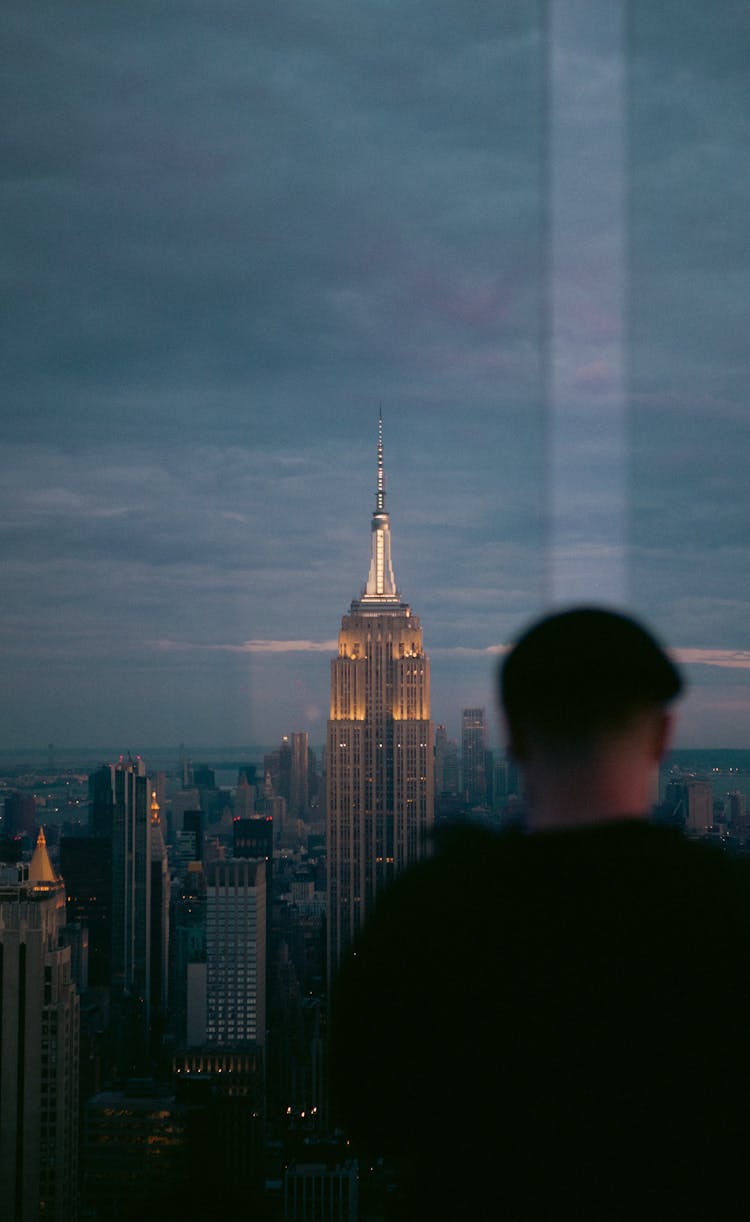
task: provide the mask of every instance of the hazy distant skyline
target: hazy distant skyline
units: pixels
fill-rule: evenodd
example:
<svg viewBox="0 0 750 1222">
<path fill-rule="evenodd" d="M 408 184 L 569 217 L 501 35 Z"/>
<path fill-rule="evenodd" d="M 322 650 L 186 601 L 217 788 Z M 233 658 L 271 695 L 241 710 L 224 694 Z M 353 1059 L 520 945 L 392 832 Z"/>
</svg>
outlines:
<svg viewBox="0 0 750 1222">
<path fill-rule="evenodd" d="M 549 580 L 548 356 L 548 153 L 569 138 L 570 191 L 585 193 L 594 171 L 576 156 L 580 133 L 600 120 L 613 66 L 588 39 L 592 0 L 567 0 L 570 39 L 556 63 L 571 109 L 548 125 L 545 9 L 518 2 L 478 8 L 444 0 L 289 3 L 183 0 L 170 6 L 10 3 L 3 9 L 3 250 L 2 569 L 0 746 L 270 743 L 296 729 L 323 741 L 331 656 L 341 617 L 367 578 L 378 406 L 382 403 L 394 567 L 402 595 L 422 621 L 432 668 L 432 715 L 457 735 L 461 706 L 492 705 L 495 652 L 544 607 Z M 750 747 L 748 315 L 750 311 L 748 25 L 744 6 L 728 1 L 698 7 L 629 4 L 626 28 L 625 388 L 627 403 L 627 531 L 610 545 L 624 550 L 630 603 L 684 659 L 691 687 L 677 743 Z M 624 235 L 616 217 L 584 236 L 571 273 L 568 384 L 580 398 L 570 416 L 570 441 L 594 472 L 606 472 L 612 318 L 593 304 L 601 254 Z M 585 486 L 571 494 L 570 562 L 581 574 L 581 597 L 596 598 L 607 562 L 603 501 Z"/>
</svg>

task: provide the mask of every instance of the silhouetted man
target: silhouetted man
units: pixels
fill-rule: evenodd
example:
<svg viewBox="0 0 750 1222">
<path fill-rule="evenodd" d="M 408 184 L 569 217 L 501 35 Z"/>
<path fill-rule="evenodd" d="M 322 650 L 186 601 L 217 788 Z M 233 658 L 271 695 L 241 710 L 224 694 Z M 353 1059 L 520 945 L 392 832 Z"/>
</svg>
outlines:
<svg viewBox="0 0 750 1222">
<path fill-rule="evenodd" d="M 588 608 L 548 617 L 523 635 L 500 668 L 500 695 L 510 748 L 523 773 L 528 811 L 527 831 L 494 836 L 478 829 L 455 830 L 440 841 L 434 857 L 396 879 L 341 971 L 333 1002 L 332 1049 L 335 1087 L 352 1134 L 363 1150 L 393 1158 L 401 1167 L 401 1190 L 393 1216 L 418 1219 L 667 1219 L 744 1217 L 749 1209 L 744 1179 L 750 1099 L 746 1049 L 750 1027 L 750 884 L 744 864 L 648 821 L 658 764 L 667 745 L 670 705 L 682 687 L 677 670 L 650 634 L 627 617 Z"/>
</svg>

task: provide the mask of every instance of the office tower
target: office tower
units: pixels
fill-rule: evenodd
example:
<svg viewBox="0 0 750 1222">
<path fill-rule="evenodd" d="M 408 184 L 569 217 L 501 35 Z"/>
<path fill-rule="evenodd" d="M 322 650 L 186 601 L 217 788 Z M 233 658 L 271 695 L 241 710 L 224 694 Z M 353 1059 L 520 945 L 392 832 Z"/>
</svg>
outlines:
<svg viewBox="0 0 750 1222">
<path fill-rule="evenodd" d="M 206 948 L 205 875 L 199 862 L 193 860 L 183 873 L 181 891 L 173 897 L 170 926 L 172 931 L 171 944 L 169 1006 L 171 1020 L 170 1026 L 178 1047 L 182 1049 L 204 1043 L 206 1036 Z"/>
<path fill-rule="evenodd" d="M 4 801 L 4 814 L 2 830 L 4 835 L 13 837 L 25 835 L 31 838 L 35 835 L 36 825 L 36 802 L 32 795 L 15 792 L 8 795 Z"/>
<path fill-rule="evenodd" d="M 294 820 L 304 818 L 309 812 L 309 745 L 307 732 L 296 732 L 291 734 L 291 759 L 289 805 L 289 812 Z"/>
<path fill-rule="evenodd" d="M 273 853 L 273 821 L 271 817 L 266 815 L 258 815 L 242 819 L 236 818 L 233 821 L 233 857 L 238 858 L 250 858 L 263 859 L 270 865 Z"/>
<path fill-rule="evenodd" d="M 103 765 L 94 772 L 89 774 L 88 781 L 89 811 L 89 826 L 93 834 L 110 837 L 112 833 L 113 805 L 113 792 L 111 766 Z"/>
<path fill-rule="evenodd" d="M 464 800 L 470 805 L 485 805 L 487 796 L 487 788 L 485 770 L 485 708 L 467 708 L 462 711 L 462 789 Z"/>
<path fill-rule="evenodd" d="M 189 1155 L 187 1130 L 188 1110 L 176 1101 L 173 1093 L 151 1084 L 148 1079 L 135 1079 L 123 1090 L 109 1090 L 96 1094 L 87 1101 L 84 1110 L 84 1217 L 101 1222 L 133 1222 L 137 1219 L 165 1222 L 183 1222 L 194 1217 L 188 1192 Z"/>
<path fill-rule="evenodd" d="M 266 921 L 267 947 L 270 952 L 271 921 L 273 890 L 273 857 L 274 821 L 272 815 L 258 815 L 242 819 L 234 818 L 233 823 L 233 858 L 249 858 L 265 861 Z"/>
<path fill-rule="evenodd" d="M 206 1034 L 205 1043 L 227 1048 L 253 1043 L 262 1047 L 265 1042 L 266 1014 L 266 862 L 261 860 L 233 859 L 226 861 L 213 861 L 206 868 Z"/>
<path fill-rule="evenodd" d="M 245 819 L 255 812 L 255 805 L 256 791 L 254 785 L 250 785 L 244 772 L 241 771 L 234 795 L 234 818 Z"/>
<path fill-rule="evenodd" d="M 109 987 L 111 981 L 112 943 L 112 840 L 103 836 L 62 836 L 60 844 L 60 870 L 66 890 L 68 923 L 78 922 L 87 927 L 89 939 L 89 985 L 99 987 Z"/>
<path fill-rule="evenodd" d="M 191 860 L 196 861 L 203 861 L 204 816 L 203 811 L 185 811 L 183 818 L 183 835 L 191 837 L 193 850 Z"/>
<path fill-rule="evenodd" d="M 351 1156 L 348 1148 L 342 1151 L 332 1144 L 328 1147 L 321 1145 L 308 1147 L 303 1158 L 295 1159 L 286 1167 L 284 1175 L 284 1222 L 309 1222 L 314 1219 L 318 1222 L 356 1222 L 359 1217 L 358 1164 Z"/>
<path fill-rule="evenodd" d="M 158 1015 L 161 1024 L 165 1019 L 167 1011 L 170 890 L 167 851 L 164 841 L 160 818 L 160 809 L 155 790 L 152 790 L 150 803 L 151 833 L 151 872 L 150 889 L 151 893 L 150 932 L 150 983 L 149 992 L 152 1016 Z"/>
<path fill-rule="evenodd" d="M 334 971 L 341 955 L 361 925 L 377 894 L 403 867 L 423 856 L 434 817 L 433 742 L 430 714 L 429 662 L 423 650 L 421 623 L 398 593 L 391 563 L 390 524 L 386 507 L 381 419 L 378 438 L 376 503 L 371 525 L 371 560 L 366 586 L 342 619 L 337 656 L 331 663 L 331 698 L 327 742 L 328 962 L 329 973 Z"/>
<path fill-rule="evenodd" d="M 184 817 L 187 811 L 202 810 L 201 796 L 198 788 L 187 788 L 176 792 L 171 798 L 171 828 L 173 834 L 184 829 Z"/>
<path fill-rule="evenodd" d="M 245 764 L 240 766 L 238 773 L 238 784 L 241 784 L 243 777 L 251 787 L 257 787 L 259 780 L 257 774 L 258 766 L 254 764 Z"/>
<path fill-rule="evenodd" d="M 44 835 L 40 830 L 30 866 L 0 866 L 0 1160 L 0 1199 L 4 1219 L 49 1219 L 53 1222 L 73 1222 L 77 1210 L 79 1001 L 71 976 L 71 949 L 61 944 L 65 920 L 65 892 L 63 882 L 55 873 L 47 852 Z"/>
<path fill-rule="evenodd" d="M 180 1222 L 193 1222 L 217 1219 L 258 1220 L 278 1217 L 276 1211 L 271 1212 L 265 1193 L 263 1056 L 257 1046 L 229 1049 L 207 1045 L 178 1053 L 173 1062 L 176 1098 L 186 1109 L 187 1150 L 189 1156 L 185 1183 L 189 1204 L 178 1216 Z"/>
<path fill-rule="evenodd" d="M 200 789 L 205 788 L 211 790 L 216 789 L 215 778 L 215 771 L 207 765 L 196 765 L 193 770 L 193 784 Z"/>
<path fill-rule="evenodd" d="M 292 761 L 292 748 L 287 734 L 282 739 L 280 746 L 274 751 L 264 756 L 263 767 L 267 790 L 270 783 L 270 793 L 267 792 L 266 796 L 281 796 L 288 804 L 290 796 Z"/>
<path fill-rule="evenodd" d="M 132 1046 L 132 1060 L 144 1052 L 150 1021 L 151 953 L 151 837 L 150 784 L 143 761 L 139 758 L 111 766 L 113 798 L 112 867 L 112 984 L 119 997 L 126 1005 L 122 1019 L 123 1035 Z"/>
<path fill-rule="evenodd" d="M 446 727 L 438 724 L 435 731 L 435 794 L 457 795 L 459 790 L 458 750 L 456 742 L 448 738 Z"/>
</svg>

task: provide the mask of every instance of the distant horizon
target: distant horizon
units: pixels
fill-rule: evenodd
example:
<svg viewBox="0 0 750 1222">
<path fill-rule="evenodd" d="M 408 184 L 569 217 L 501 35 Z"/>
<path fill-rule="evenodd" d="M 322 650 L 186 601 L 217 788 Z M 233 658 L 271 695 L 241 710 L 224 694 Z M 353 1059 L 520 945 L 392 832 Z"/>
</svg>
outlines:
<svg viewBox="0 0 750 1222">
<path fill-rule="evenodd" d="M 230 764 L 244 760 L 249 763 L 262 762 L 262 757 L 278 749 L 279 742 L 263 744 L 197 746 L 149 745 L 136 750 L 92 746 L 64 747 L 53 746 L 51 763 L 49 747 L 0 748 L 0 768 L 11 766 L 15 760 L 21 765 L 39 761 L 39 767 L 50 766 L 54 768 L 69 764 L 71 756 L 89 764 L 94 756 L 105 764 L 130 756 L 134 759 L 141 758 L 148 764 L 150 759 L 165 759 L 178 764 L 182 757 L 193 766 Z M 750 747 L 715 746 L 704 744 L 692 746 L 675 746 L 666 754 L 665 763 L 675 757 L 703 755 L 728 755 L 746 757 L 750 765 Z M 325 744 L 310 741 L 310 747 L 318 753 L 324 749 Z M 500 756 L 506 754 L 503 745 L 487 748 Z M 455 741 L 460 742 L 460 735 Z"/>
</svg>

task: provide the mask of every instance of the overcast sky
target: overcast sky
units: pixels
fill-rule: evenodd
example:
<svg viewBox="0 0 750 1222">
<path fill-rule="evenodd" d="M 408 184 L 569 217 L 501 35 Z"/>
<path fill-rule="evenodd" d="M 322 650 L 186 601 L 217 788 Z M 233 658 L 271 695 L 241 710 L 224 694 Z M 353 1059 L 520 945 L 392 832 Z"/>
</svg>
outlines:
<svg viewBox="0 0 750 1222">
<path fill-rule="evenodd" d="M 613 557 L 631 604 L 684 659 L 692 691 L 683 711 L 680 743 L 750 747 L 750 421 L 748 416 L 750 37 L 746 4 L 632 3 L 622 29 L 593 30 L 594 0 L 565 0 L 562 31 L 529 2 L 182 0 L 115 5 L 7 1 L 2 10 L 2 518 L 0 747 L 268 744 L 295 729 L 323 742 L 331 657 L 341 617 L 367 578 L 378 408 L 382 402 L 394 566 L 401 593 L 421 620 L 432 665 L 433 717 L 456 733 L 462 705 L 491 704 L 495 652 L 556 594 L 549 572 L 563 563 L 580 598 L 610 600 Z M 568 486 L 550 466 L 554 388 L 563 384 L 564 433 L 580 474 Z M 551 344 L 564 342 L 564 380 L 551 379 Z M 550 256 L 570 217 L 576 221 L 562 263 Z"/>
</svg>

